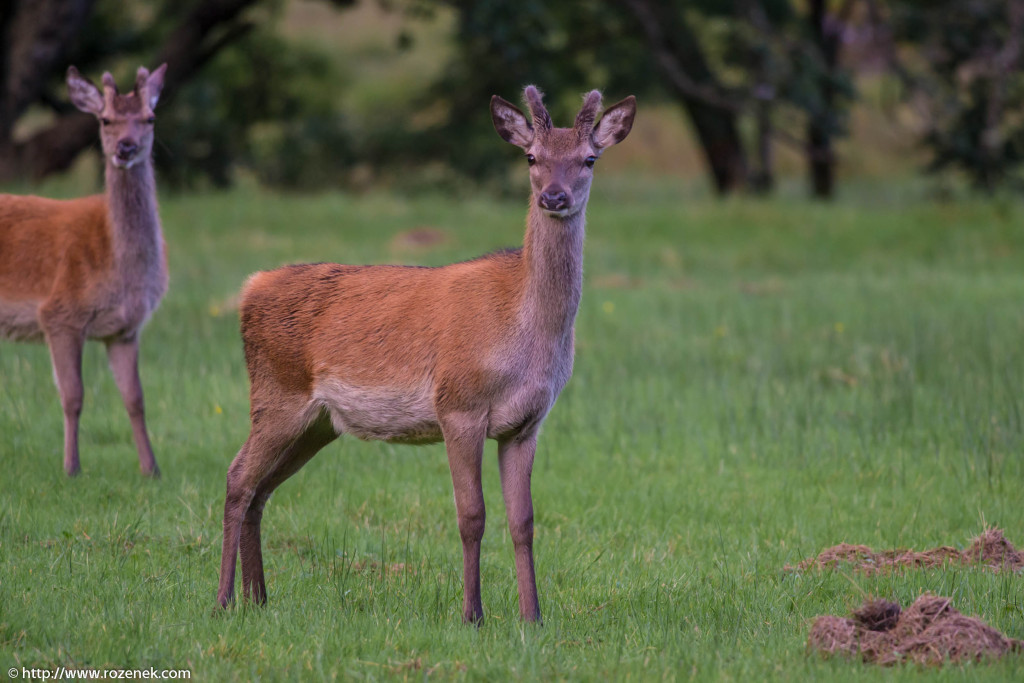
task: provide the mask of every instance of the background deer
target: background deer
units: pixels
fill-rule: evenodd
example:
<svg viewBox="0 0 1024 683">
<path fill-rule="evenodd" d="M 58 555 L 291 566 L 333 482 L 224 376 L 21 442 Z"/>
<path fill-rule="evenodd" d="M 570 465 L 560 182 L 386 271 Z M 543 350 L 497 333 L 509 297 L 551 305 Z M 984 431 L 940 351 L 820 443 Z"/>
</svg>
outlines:
<svg viewBox="0 0 1024 683">
<path fill-rule="evenodd" d="M 166 291 L 168 278 L 151 161 L 155 107 L 162 88 L 166 64 L 151 73 L 144 68 L 138 69 L 134 91 L 121 96 L 110 73 L 104 73 L 102 92 L 72 66 L 66 75 L 71 99 L 77 108 L 98 117 L 105 164 L 106 194 L 64 201 L 28 196 L 0 195 L 0 337 L 17 340 L 47 341 L 64 414 L 64 469 L 70 476 L 79 472 L 78 427 L 83 398 L 81 367 L 85 339 L 101 339 L 106 345 L 110 366 L 128 412 L 142 472 L 156 477 L 159 473 L 145 426 L 143 394 L 137 368 L 140 330 Z"/>
<path fill-rule="evenodd" d="M 227 473 L 219 604 L 226 607 L 233 597 L 236 557 L 240 552 L 244 597 L 263 604 L 266 600 L 260 533 L 261 514 L 271 493 L 324 446 L 342 434 L 401 443 L 445 442 L 452 477 L 463 553 L 465 622 L 482 620 L 479 562 L 486 515 L 481 484 L 481 462 L 485 438 L 497 439 L 501 481 L 514 548 L 521 618 L 532 621 L 541 619 L 534 574 L 531 475 L 539 428 L 571 374 L 574 350 L 574 323 L 581 295 L 584 223 L 594 164 L 604 149 L 626 138 L 635 116 L 635 98 L 628 98 L 608 109 L 595 126 L 602 99 L 598 91 L 589 92 L 572 128 L 554 128 L 536 87 L 524 90 L 533 123 L 516 107 L 496 95 L 491 102 L 492 121 L 501 138 L 524 149 L 533 187 L 523 248 L 438 268 L 320 264 L 290 266 L 253 275 L 242 290 L 241 327 L 251 387 L 251 432 Z"/>
</svg>

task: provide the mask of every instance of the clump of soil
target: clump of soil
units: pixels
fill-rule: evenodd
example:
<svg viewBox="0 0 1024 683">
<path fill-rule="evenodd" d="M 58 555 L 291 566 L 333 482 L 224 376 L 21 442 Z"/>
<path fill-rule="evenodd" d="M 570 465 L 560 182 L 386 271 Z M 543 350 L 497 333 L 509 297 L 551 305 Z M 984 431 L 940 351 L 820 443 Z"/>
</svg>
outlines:
<svg viewBox="0 0 1024 683">
<path fill-rule="evenodd" d="M 952 607 L 951 598 L 923 595 L 904 611 L 897 603 L 879 599 L 867 602 L 849 618 L 822 615 L 813 622 L 807 644 L 808 649 L 826 655 L 860 656 L 864 662 L 888 665 L 910 662 L 926 665 L 941 665 L 947 662 L 964 662 L 998 658 L 1011 651 L 1024 652 L 1024 642 L 1010 638 L 976 618 L 965 616 Z"/>
<path fill-rule="evenodd" d="M 945 564 L 982 565 L 998 571 L 1019 571 L 1024 569 L 1024 551 L 1018 551 L 1005 537 L 1000 529 L 992 528 L 986 530 L 972 541 L 969 547 L 963 551 L 947 546 L 921 551 L 901 549 L 876 552 L 864 545 L 841 544 L 825 549 L 817 557 L 806 559 L 794 566 L 787 565 L 785 569 L 791 571 L 806 571 L 810 569 L 830 569 L 845 565 L 851 565 L 853 569 L 869 574 L 888 571 L 899 568 L 928 568 Z"/>
</svg>

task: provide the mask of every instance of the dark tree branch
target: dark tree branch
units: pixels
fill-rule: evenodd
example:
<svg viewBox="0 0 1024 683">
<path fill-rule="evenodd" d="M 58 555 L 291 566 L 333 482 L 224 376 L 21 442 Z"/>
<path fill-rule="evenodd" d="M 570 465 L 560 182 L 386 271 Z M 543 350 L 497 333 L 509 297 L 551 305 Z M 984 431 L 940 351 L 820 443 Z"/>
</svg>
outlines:
<svg viewBox="0 0 1024 683">
<path fill-rule="evenodd" d="M 243 36 L 251 28 L 250 24 L 238 20 L 239 15 L 260 0 L 197 0 L 191 10 L 165 40 L 150 67 L 166 62 L 168 66 L 164 86 L 165 100 L 179 87 L 194 77 L 216 52 Z M 78 112 L 69 112 L 59 117 L 53 125 L 12 148 L 0 162 L 0 179 L 29 176 L 37 179 L 67 169 L 80 152 L 93 144 L 96 137 L 94 117 Z"/>
<path fill-rule="evenodd" d="M 696 38 L 683 21 L 669 19 L 664 9 L 645 0 L 623 0 L 642 27 L 648 42 L 654 51 L 657 63 L 671 86 L 679 96 L 712 106 L 738 113 L 744 109 L 742 102 L 725 95 L 715 80 L 702 54 L 697 46 Z M 688 71 L 696 73 L 696 78 L 692 77 Z"/>
<path fill-rule="evenodd" d="M 237 40 L 249 29 L 235 30 L 232 24 L 244 11 L 260 0 L 199 0 L 191 12 L 165 41 L 153 65 L 167 62 L 168 69 L 165 79 L 165 91 L 173 92 L 178 86 L 192 78 L 213 55 L 206 43 L 212 34 L 227 25 L 225 35 Z M 219 49 L 227 45 L 230 40 L 218 40 Z"/>
<path fill-rule="evenodd" d="M 15 122 L 28 106 L 38 99 L 46 83 L 46 76 L 65 56 L 68 44 L 84 25 L 91 11 L 95 0 L 9 0 L 1 15 L 0 32 L 4 33 L 0 42 L 2 90 L 0 90 L 0 139 L 8 139 Z"/>
</svg>

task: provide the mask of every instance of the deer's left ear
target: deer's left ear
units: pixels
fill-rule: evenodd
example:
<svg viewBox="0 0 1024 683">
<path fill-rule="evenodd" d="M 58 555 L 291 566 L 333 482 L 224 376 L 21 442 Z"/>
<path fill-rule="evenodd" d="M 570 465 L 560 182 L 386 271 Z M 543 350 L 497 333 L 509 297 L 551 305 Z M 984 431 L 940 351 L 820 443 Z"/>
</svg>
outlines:
<svg viewBox="0 0 1024 683">
<path fill-rule="evenodd" d="M 164 83 L 164 77 L 166 72 L 167 64 L 165 63 L 148 75 L 145 84 L 145 92 L 146 102 L 150 109 L 154 109 L 159 99 Z"/>
<path fill-rule="evenodd" d="M 599 149 L 604 149 L 620 142 L 625 139 L 632 127 L 636 111 L 636 99 L 632 95 L 608 108 L 594 128 L 592 135 L 593 144 Z"/>
<path fill-rule="evenodd" d="M 533 142 L 534 130 L 521 110 L 501 97 L 493 95 L 490 106 L 494 127 L 498 133 L 505 141 L 525 149 Z"/>
</svg>

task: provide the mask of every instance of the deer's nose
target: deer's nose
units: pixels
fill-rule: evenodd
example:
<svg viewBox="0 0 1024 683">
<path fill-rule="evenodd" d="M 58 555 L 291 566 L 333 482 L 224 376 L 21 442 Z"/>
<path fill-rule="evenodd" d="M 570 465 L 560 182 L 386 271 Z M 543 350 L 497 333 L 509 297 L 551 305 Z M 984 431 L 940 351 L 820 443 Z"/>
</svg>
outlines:
<svg viewBox="0 0 1024 683">
<path fill-rule="evenodd" d="M 117 156 L 123 160 L 129 160 L 134 156 L 138 149 L 137 143 L 131 140 L 119 140 L 117 146 Z"/>
<path fill-rule="evenodd" d="M 554 211 L 558 211 L 566 209 L 571 206 L 567 193 L 563 190 L 559 189 L 555 189 L 542 192 L 539 199 L 540 206 L 545 210 Z"/>
</svg>

